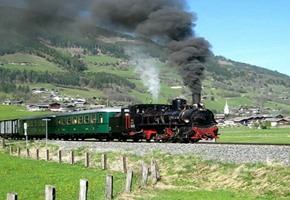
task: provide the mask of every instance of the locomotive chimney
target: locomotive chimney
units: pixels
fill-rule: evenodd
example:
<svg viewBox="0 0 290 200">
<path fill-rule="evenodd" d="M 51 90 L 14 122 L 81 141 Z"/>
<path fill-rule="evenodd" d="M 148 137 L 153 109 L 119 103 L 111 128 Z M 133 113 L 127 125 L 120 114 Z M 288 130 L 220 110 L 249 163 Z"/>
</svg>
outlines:
<svg viewBox="0 0 290 200">
<path fill-rule="evenodd" d="M 197 92 L 193 92 L 192 95 L 192 104 L 195 105 L 200 105 L 201 98 L 201 94 Z"/>
</svg>

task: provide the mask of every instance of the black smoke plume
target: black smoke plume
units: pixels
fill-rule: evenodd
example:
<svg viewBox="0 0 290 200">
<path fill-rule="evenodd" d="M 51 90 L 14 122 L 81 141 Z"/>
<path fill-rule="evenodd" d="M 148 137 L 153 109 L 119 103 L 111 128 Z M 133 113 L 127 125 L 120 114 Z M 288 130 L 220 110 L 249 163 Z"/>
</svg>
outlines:
<svg viewBox="0 0 290 200">
<path fill-rule="evenodd" d="M 170 55 L 169 59 L 174 65 L 178 65 L 180 73 L 184 80 L 184 84 L 196 92 L 201 92 L 201 82 L 203 78 L 204 64 L 206 60 L 211 53 L 209 44 L 205 39 L 195 36 L 193 29 L 195 25 L 196 15 L 186 11 L 186 0 L 0 0 L 0 34 L 1 38 L 0 45 L 5 41 L 16 36 L 27 38 L 28 37 L 38 37 L 47 34 L 52 34 L 62 30 L 75 23 L 79 23 L 79 19 L 84 17 L 92 23 L 101 27 L 143 36 L 161 44 L 167 49 Z"/>
<path fill-rule="evenodd" d="M 211 55 L 210 44 L 204 39 L 196 36 L 193 30 L 196 18 L 195 14 L 185 11 L 186 6 L 186 2 L 182 0 L 98 0 L 100 1 L 95 1 L 91 11 L 93 17 L 101 26 L 127 31 L 146 36 L 155 41 L 158 41 L 166 47 L 169 51 L 171 63 L 178 65 L 180 73 L 183 78 L 185 84 L 194 92 L 201 93 L 201 82 L 204 77 L 203 75 L 206 59 Z"/>
<path fill-rule="evenodd" d="M 28 39 L 28 38 L 32 39 L 41 36 L 45 35 L 54 34 L 60 31 L 65 30 L 68 26 L 72 24 L 79 18 L 81 10 L 85 8 L 81 0 L 0 0 L 0 33 L 2 43 L 7 39 L 9 41 L 17 40 L 19 36 L 19 38 Z"/>
</svg>

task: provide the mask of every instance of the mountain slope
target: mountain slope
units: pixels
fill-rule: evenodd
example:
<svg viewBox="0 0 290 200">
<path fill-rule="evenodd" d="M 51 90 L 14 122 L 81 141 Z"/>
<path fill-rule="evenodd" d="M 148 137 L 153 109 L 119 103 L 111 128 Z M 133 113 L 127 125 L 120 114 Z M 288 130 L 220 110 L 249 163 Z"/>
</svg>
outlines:
<svg viewBox="0 0 290 200">
<path fill-rule="evenodd" d="M 166 52 L 159 46 L 154 43 L 143 38 L 136 39 L 128 35 L 116 33 L 93 27 L 87 24 L 81 24 L 83 32 L 74 30 L 74 26 L 70 26 L 65 32 L 61 31 L 56 34 L 31 40 L 20 41 L 14 46 L 7 49 L 0 48 L 0 76 L 1 80 L 0 97 L 2 101 L 8 99 L 31 101 L 44 101 L 39 97 L 34 96 L 21 88 L 28 86 L 32 88 L 37 87 L 59 90 L 62 95 L 84 97 L 95 103 L 106 102 L 108 98 L 112 104 L 144 103 L 152 101 L 152 95 L 144 84 L 141 80 L 141 75 L 149 71 L 152 63 L 156 66 L 157 71 L 148 73 L 147 82 L 155 82 L 160 85 L 159 98 L 154 102 L 167 103 L 173 98 L 180 96 L 184 97 L 191 101 L 191 92 L 184 85 L 176 67 L 168 67 Z M 264 112 L 272 113 L 276 112 L 289 114 L 290 110 L 290 77 L 286 75 L 260 67 L 233 61 L 220 56 L 214 56 L 206 63 L 205 78 L 203 82 L 202 94 L 205 105 L 217 113 L 222 113 L 226 100 L 232 110 L 250 107 L 259 107 Z M 143 70 L 135 71 L 139 63 L 129 57 L 127 53 L 128 49 L 134 53 L 136 46 L 146 52 L 151 61 Z"/>
</svg>

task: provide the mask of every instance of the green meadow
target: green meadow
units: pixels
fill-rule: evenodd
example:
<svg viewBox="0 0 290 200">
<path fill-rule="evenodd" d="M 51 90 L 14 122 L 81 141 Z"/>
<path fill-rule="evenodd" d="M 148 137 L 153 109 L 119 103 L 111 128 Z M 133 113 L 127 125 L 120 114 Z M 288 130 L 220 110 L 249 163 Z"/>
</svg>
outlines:
<svg viewBox="0 0 290 200">
<path fill-rule="evenodd" d="M 115 195 L 121 191 L 125 182 L 125 175 L 119 172 L 111 172 L 99 170 L 91 168 L 87 169 L 79 165 L 59 164 L 56 162 L 48 162 L 41 160 L 40 161 L 23 159 L 15 157 L 9 156 L 6 154 L 0 153 L 0 173 L 1 179 L 0 188 L 1 186 L 0 195 L 0 199 L 5 199 L 7 193 L 12 192 L 16 192 L 19 199 L 33 200 L 44 199 L 45 185 L 53 185 L 56 189 L 56 199 L 70 200 L 71 199 L 78 199 L 80 179 L 87 179 L 89 183 L 88 198 L 91 199 L 103 199 L 105 195 L 105 183 L 107 174 L 112 174 L 114 179 L 114 193 Z"/>
<path fill-rule="evenodd" d="M 49 149 L 55 160 L 46 161 L 33 159 L 34 155 L 27 159 L 23 153 L 21 158 L 17 157 L 16 153 L 9 155 L 9 147 L 4 150 L 0 150 L 0 175 L 1 179 L 0 186 L 0 199 L 5 199 L 8 192 L 16 192 L 19 199 L 36 200 L 44 199 L 44 193 L 45 185 L 53 185 L 56 189 L 56 199 L 65 200 L 78 199 L 79 187 L 79 183 L 80 179 L 87 179 L 89 183 L 88 196 L 88 200 L 98 200 L 104 199 L 105 191 L 105 181 L 108 174 L 113 175 L 114 184 L 113 189 L 114 199 L 124 200 L 133 199 L 143 200 L 147 199 L 156 200 L 177 200 L 205 199 L 230 200 L 234 199 L 241 200 L 267 200 L 274 199 L 281 200 L 286 199 L 290 196 L 289 188 L 290 182 L 289 167 L 282 166 L 278 163 L 260 164 L 262 163 L 250 164 L 227 164 L 203 160 L 195 155 L 172 155 L 159 152 L 152 152 L 143 156 L 139 156 L 122 152 L 106 152 L 109 170 L 100 170 L 101 153 L 96 153 L 90 152 L 90 167 L 84 167 L 83 161 L 84 155 L 88 150 L 85 146 L 75 150 L 78 160 L 75 165 L 64 163 L 57 163 L 56 153 L 59 147 L 49 145 Z M 156 160 L 161 179 L 156 184 L 152 184 L 150 176 L 146 187 L 140 187 L 141 174 L 140 165 L 141 159 L 148 167 L 152 158 Z M 125 192 L 126 175 L 117 170 L 121 155 L 126 155 L 127 166 L 134 171 L 132 192 Z M 32 153 L 37 148 L 40 152 L 44 151 L 44 145 L 31 143 L 29 147 Z M 13 148 L 20 147 L 25 150 L 24 144 L 13 144 Z"/>
<path fill-rule="evenodd" d="M 290 144 L 290 127 L 288 126 L 282 127 L 284 126 L 278 127 L 272 127 L 269 129 L 262 129 L 243 127 L 244 126 L 240 127 L 221 127 L 219 128 L 220 138 L 216 141 L 221 142 L 231 142 L 252 143 L 265 143 Z"/>
</svg>

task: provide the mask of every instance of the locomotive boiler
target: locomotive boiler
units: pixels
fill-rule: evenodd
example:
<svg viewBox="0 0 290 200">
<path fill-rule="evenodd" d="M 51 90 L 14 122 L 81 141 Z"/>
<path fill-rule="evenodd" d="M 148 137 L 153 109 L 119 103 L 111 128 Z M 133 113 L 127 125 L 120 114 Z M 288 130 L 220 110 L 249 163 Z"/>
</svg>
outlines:
<svg viewBox="0 0 290 200">
<path fill-rule="evenodd" d="M 146 139 L 146 141 L 165 142 L 196 142 L 202 139 L 212 140 L 218 138 L 218 127 L 216 126 L 217 122 L 215 121 L 213 113 L 200 104 L 200 94 L 193 94 L 193 105 L 188 105 L 186 99 L 178 98 L 174 99 L 171 104 L 141 104 L 133 105 L 127 108 L 123 109 L 119 115 L 111 119 L 111 125 L 112 136 L 122 132 L 121 138 L 124 140 L 130 138 L 136 141 Z"/>
</svg>

